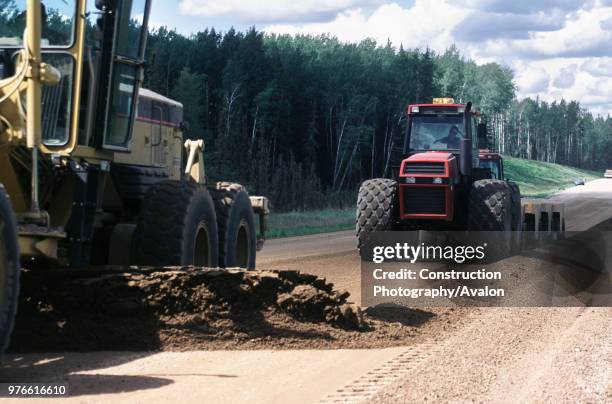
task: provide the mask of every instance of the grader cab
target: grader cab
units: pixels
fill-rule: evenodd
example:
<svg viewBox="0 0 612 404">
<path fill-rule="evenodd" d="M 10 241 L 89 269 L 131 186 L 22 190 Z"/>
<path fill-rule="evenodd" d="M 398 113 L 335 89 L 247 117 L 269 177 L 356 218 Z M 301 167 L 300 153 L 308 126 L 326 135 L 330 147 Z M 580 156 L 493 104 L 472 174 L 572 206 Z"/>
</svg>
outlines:
<svg viewBox="0 0 612 404">
<path fill-rule="evenodd" d="M 109 264 L 130 265 L 234 267 L 255 268 L 256 250 L 262 248 L 269 205 L 266 197 L 250 197 L 244 187 L 237 183 L 207 181 L 204 163 L 204 141 L 184 139 L 182 104 L 142 88 L 147 29 L 151 0 L 9 0 L 6 8 L 0 11 L 0 351 L 6 347 L 16 307 L 20 267 L 43 271 L 53 266 L 87 270 L 92 266 Z M 255 214 L 261 216 L 256 230 Z"/>
</svg>

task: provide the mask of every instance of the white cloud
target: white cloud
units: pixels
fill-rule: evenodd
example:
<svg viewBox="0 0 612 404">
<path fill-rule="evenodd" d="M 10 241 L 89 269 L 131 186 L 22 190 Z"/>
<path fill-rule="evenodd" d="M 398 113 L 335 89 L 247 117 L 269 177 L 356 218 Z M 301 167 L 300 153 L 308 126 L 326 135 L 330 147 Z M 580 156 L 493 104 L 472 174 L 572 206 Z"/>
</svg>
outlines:
<svg viewBox="0 0 612 404">
<path fill-rule="evenodd" d="M 522 69 L 515 78 L 519 93 L 528 96 L 538 94 L 547 91 L 550 81 L 550 76 L 544 68 L 532 68 L 530 69 Z"/>
<path fill-rule="evenodd" d="M 612 33 L 601 29 L 600 22 L 612 16 L 612 8 L 604 9 L 581 10 L 565 20 L 562 28 L 554 31 L 531 32 L 528 38 L 512 40 L 501 40 L 485 41 L 485 47 L 481 48 L 483 53 L 494 55 L 511 55 L 515 57 L 532 59 L 537 58 L 568 57 L 583 57 L 612 55 L 612 50 L 609 45 L 612 40 Z"/>
<path fill-rule="evenodd" d="M 569 88 L 573 86 L 576 80 L 575 74 L 578 66 L 574 64 L 562 69 L 556 78 L 553 83 L 557 88 L 561 89 L 565 89 Z"/>
<path fill-rule="evenodd" d="M 519 96 L 530 96 L 549 101 L 562 97 L 568 100 L 574 99 L 597 113 L 612 113 L 612 13 L 612 0 L 557 0 L 525 1 L 490 0 L 416 0 L 409 7 L 393 1 L 373 8 L 361 4 L 342 8 L 330 20 L 300 24 L 289 21 L 270 24 L 264 27 L 264 31 L 271 33 L 310 34 L 330 34 L 348 42 L 358 42 L 366 38 L 375 38 L 380 44 L 390 40 L 395 46 L 431 48 L 440 53 L 454 43 L 463 54 L 479 63 L 496 62 L 509 66 L 514 70 Z"/>
<path fill-rule="evenodd" d="M 518 62 L 513 66 L 518 73 L 517 82 L 519 86 L 518 97 L 537 97 L 548 102 L 558 101 L 564 97 L 566 101 L 573 100 L 579 101 L 581 105 L 594 113 L 603 115 L 612 114 L 612 77 L 597 77 L 584 70 L 583 66 L 578 66 L 574 59 L 560 58 L 524 62 Z M 539 78 L 543 80 L 545 76 L 557 78 L 553 81 L 554 86 L 547 86 L 547 89 L 537 89 L 537 84 L 530 88 L 527 84 L 531 82 L 537 83 Z M 556 81 L 566 71 L 574 72 L 574 80 L 564 88 L 558 87 Z"/>
<path fill-rule="evenodd" d="M 549 12 L 555 10 L 561 10 L 567 12 L 576 10 L 583 7 L 589 7 L 593 5 L 594 1 L 560 0 L 541 0 L 533 1 L 519 0 L 515 1 L 503 0 L 458 0 L 455 2 L 463 6 L 490 12 L 501 13 L 524 14 L 531 14 L 541 12 Z"/>
<path fill-rule="evenodd" d="M 586 72 L 594 76 L 612 76 L 612 57 L 602 57 L 600 58 L 593 58 L 585 60 L 581 66 L 581 70 Z"/>
<path fill-rule="evenodd" d="M 363 7 L 376 6 L 382 4 L 382 0 L 301 0 L 297 1 L 287 0 L 262 0 L 258 1 L 238 0 L 181 0 L 179 7 L 181 13 L 187 15 L 195 15 L 208 17 L 217 16 L 227 16 L 251 23 L 283 21 L 288 22 L 306 22 L 331 20 L 340 12 L 356 7 Z"/>
<path fill-rule="evenodd" d="M 369 15 L 361 8 L 341 13 L 332 21 L 325 23 L 316 23 L 299 26 L 286 24 L 271 25 L 265 28 L 265 32 L 274 33 L 305 34 L 310 33 L 319 34 L 330 33 L 345 41 L 357 42 L 366 38 L 373 38 L 384 44 L 389 39 L 397 46 L 401 44 L 406 48 L 421 47 L 429 47 L 434 49 L 443 50 L 453 43 L 452 31 L 468 14 L 469 10 L 455 6 L 446 0 L 417 0 L 412 8 L 404 8 L 396 3 L 382 5 Z"/>
</svg>

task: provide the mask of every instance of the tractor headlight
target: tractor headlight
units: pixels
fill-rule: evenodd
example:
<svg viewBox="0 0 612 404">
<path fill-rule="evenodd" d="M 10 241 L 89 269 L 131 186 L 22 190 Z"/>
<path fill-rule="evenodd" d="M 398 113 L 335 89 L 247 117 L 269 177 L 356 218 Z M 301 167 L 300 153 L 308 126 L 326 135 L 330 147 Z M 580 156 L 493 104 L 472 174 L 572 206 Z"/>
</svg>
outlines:
<svg viewBox="0 0 612 404">
<path fill-rule="evenodd" d="M 442 184 L 443 182 L 442 178 L 441 178 L 437 177 L 439 178 L 434 178 L 433 181 L 434 184 Z"/>
<path fill-rule="evenodd" d="M 405 183 L 411 184 L 415 184 L 416 180 L 415 177 L 406 177 L 405 181 L 407 182 Z"/>
</svg>

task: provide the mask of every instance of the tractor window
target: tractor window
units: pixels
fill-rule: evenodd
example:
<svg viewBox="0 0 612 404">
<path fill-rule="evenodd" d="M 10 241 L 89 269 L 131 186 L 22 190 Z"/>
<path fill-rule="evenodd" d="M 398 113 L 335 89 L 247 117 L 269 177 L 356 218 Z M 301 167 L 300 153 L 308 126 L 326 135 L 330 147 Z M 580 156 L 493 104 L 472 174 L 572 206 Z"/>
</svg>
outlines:
<svg viewBox="0 0 612 404">
<path fill-rule="evenodd" d="M 463 132 L 464 130 L 463 116 L 459 115 L 437 115 L 433 116 L 413 116 L 410 137 L 410 150 L 458 150 L 460 147 L 460 141 L 464 136 Z"/>
<path fill-rule="evenodd" d="M 73 43 L 76 8 L 75 1 L 67 0 L 45 0 L 41 2 L 42 6 L 42 47 L 69 47 Z M 23 39 L 26 22 L 26 0 L 0 0 L 0 46 L 7 47 L 21 47 L 23 44 Z"/>
<path fill-rule="evenodd" d="M 487 168 L 491 170 L 491 178 L 494 179 L 501 179 L 501 174 L 499 168 L 499 160 L 489 159 L 481 159 L 479 163 L 479 167 L 482 168 Z"/>
</svg>

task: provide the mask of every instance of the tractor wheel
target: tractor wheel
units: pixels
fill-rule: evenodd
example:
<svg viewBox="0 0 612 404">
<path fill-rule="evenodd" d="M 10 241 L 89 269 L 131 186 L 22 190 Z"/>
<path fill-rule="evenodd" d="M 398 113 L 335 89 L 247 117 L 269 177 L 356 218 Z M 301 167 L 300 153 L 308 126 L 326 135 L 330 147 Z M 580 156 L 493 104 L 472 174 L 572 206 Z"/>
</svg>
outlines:
<svg viewBox="0 0 612 404">
<path fill-rule="evenodd" d="M 4 187 L 0 183 L 0 358 L 7 348 L 12 330 L 18 302 L 20 267 L 16 225 L 15 218 L 10 201 Z"/>
<path fill-rule="evenodd" d="M 511 227 L 512 231 L 521 231 L 522 227 L 521 206 L 521 197 L 519 185 L 513 182 L 507 182 L 510 190 L 511 208 Z"/>
<path fill-rule="evenodd" d="M 219 183 L 216 189 L 209 188 L 214 202 L 217 220 L 219 247 L 219 267 L 238 267 L 250 269 L 254 269 L 256 262 L 256 252 L 257 244 L 254 213 L 249 197 L 240 184 Z"/>
<path fill-rule="evenodd" d="M 362 183 L 359 191 L 357 205 L 356 231 L 358 240 L 358 248 L 362 249 L 370 232 L 392 230 L 395 219 L 397 194 L 397 182 L 389 179 L 371 179 Z"/>
<path fill-rule="evenodd" d="M 493 262 L 506 257 L 510 255 L 512 251 L 512 220 L 511 193 L 509 185 L 501 180 L 488 179 L 477 181 L 473 183 L 470 195 L 468 219 L 469 230 L 476 231 L 491 231 L 495 232 L 489 238 L 487 260 Z"/>
<path fill-rule="evenodd" d="M 470 195 L 469 210 L 469 229 L 480 231 L 508 231 L 512 229 L 512 216 L 510 188 L 506 182 L 499 180 L 488 179 L 477 181 L 473 183 Z"/>
<path fill-rule="evenodd" d="M 137 265 L 178 266 L 193 265 L 197 266 L 214 267 L 218 266 L 218 239 L 217 224 L 213 201 L 207 189 L 197 184 L 186 181 L 165 181 L 152 186 L 146 193 L 136 227 L 134 238 L 135 261 Z"/>
</svg>

